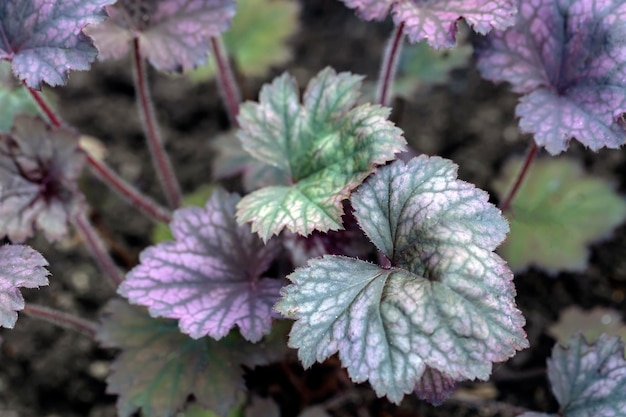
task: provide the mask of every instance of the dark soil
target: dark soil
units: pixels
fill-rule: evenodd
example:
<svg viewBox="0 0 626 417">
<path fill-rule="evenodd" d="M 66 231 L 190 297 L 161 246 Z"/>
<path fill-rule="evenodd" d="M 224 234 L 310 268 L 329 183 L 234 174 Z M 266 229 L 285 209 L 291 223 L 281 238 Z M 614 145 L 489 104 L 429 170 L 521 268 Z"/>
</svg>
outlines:
<svg viewBox="0 0 626 417">
<path fill-rule="evenodd" d="M 277 399 L 285 416 L 296 416 L 303 408 L 318 404 L 336 416 L 406 417 L 411 416 L 513 416 L 521 410 L 556 411 L 556 404 L 546 384 L 545 362 L 555 341 L 545 331 L 564 308 L 574 304 L 586 309 L 602 305 L 623 312 L 626 286 L 626 230 L 623 226 L 608 240 L 593 247 L 589 268 L 584 273 L 549 276 L 535 269 L 515 277 L 518 304 L 527 319 L 527 331 L 531 347 L 504 364 L 496 365 L 491 381 L 462 384 L 452 398 L 437 408 L 409 397 L 398 407 L 376 397 L 366 384 L 352 385 L 334 358 L 305 375 L 295 361 L 251 371 L 246 378 L 254 392 Z M 99 348 L 85 337 L 21 315 L 14 330 L 0 330 L 3 341 L 0 362 L 0 417 L 101 417 L 115 415 L 115 397 L 105 394 L 107 367 L 115 352 Z M 474 69 L 456 71 L 450 83 L 416 95 L 414 101 L 395 101 L 393 117 L 417 151 L 450 158 L 460 165 L 460 177 L 488 191 L 506 156 L 523 154 L 531 138 L 519 134 L 513 111 L 518 98 L 503 87 L 481 80 Z M 72 74 L 70 85 L 55 91 L 63 118 L 84 133 L 99 138 L 108 148 L 108 162 L 133 184 L 163 201 L 146 150 L 136 108 L 128 61 L 95 64 L 90 72 Z M 241 83 L 247 99 L 255 99 L 260 85 L 287 68 L 303 84 L 326 65 L 376 78 L 381 52 L 391 28 L 390 22 L 369 24 L 358 19 L 337 0 L 302 0 L 301 31 L 292 41 L 294 59 L 284 68 L 278 68 L 265 79 L 247 79 Z M 164 136 L 184 190 L 188 192 L 211 179 L 211 139 L 228 128 L 228 122 L 214 83 L 193 84 L 186 79 L 151 73 L 151 82 Z M 49 259 L 52 278 L 49 288 L 25 291 L 26 299 L 96 320 L 100 309 L 114 293 L 75 236 L 50 246 L 41 237 L 29 242 Z M 93 209 L 92 217 L 122 268 L 131 268 L 137 261 L 138 252 L 148 245 L 152 224 L 88 174 L 82 186 Z M 590 171 L 615 180 L 621 192 L 626 188 L 626 160 L 622 151 L 604 151 L 594 154 L 574 145 L 568 153 L 581 160 Z"/>
</svg>

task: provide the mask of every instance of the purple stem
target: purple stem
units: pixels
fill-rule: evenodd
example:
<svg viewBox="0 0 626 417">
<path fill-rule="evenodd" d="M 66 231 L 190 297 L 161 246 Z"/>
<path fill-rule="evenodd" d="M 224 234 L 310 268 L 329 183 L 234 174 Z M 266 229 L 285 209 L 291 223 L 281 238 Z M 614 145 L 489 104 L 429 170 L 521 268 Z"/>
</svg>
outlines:
<svg viewBox="0 0 626 417">
<path fill-rule="evenodd" d="M 137 102 L 144 130 L 156 172 L 165 194 L 171 208 L 175 209 L 181 206 L 182 202 L 182 196 L 179 184 L 175 174 L 170 160 L 165 151 L 162 140 L 156 121 L 155 112 L 147 82 L 145 62 L 141 54 L 139 45 L 139 41 L 136 37 L 133 42 L 133 71 L 136 91 L 137 93 Z"/>
<path fill-rule="evenodd" d="M 509 191 L 505 198 L 500 205 L 500 209 L 504 212 L 509 210 L 513 201 L 529 171 L 532 162 L 538 150 L 538 146 L 536 144 L 533 140 L 531 145 L 527 153 L 526 158 L 522 167 L 518 173 L 517 177 L 513 185 Z"/>
<path fill-rule="evenodd" d="M 229 119 L 232 125 L 238 126 L 237 117 L 239 110 L 239 106 L 241 102 L 241 95 L 226 49 L 221 37 L 212 37 L 210 40 L 211 50 L 216 63 L 218 87 L 221 95 L 225 103 Z"/>
<path fill-rule="evenodd" d="M 85 210 L 83 210 L 72 218 L 73 224 L 80 232 L 87 247 L 99 266 L 111 283 L 113 288 L 117 288 L 123 281 L 123 277 L 108 251 L 104 243 L 85 215 Z"/>
<path fill-rule="evenodd" d="M 96 330 L 96 324 L 90 321 L 78 317 L 72 314 L 67 313 L 51 308 L 29 303 L 24 306 L 23 312 L 30 316 L 53 324 L 67 329 L 74 330 L 95 340 Z"/>
<path fill-rule="evenodd" d="M 154 220 L 168 223 L 171 219 L 171 213 L 135 188 L 129 184 L 109 167 L 86 152 L 88 163 L 92 169 L 101 180 L 120 195 L 129 201 L 131 205 L 137 208 Z M 61 127 L 64 124 L 56 113 L 49 106 L 38 91 L 25 86 L 41 110 L 48 118 L 51 124 L 57 127 Z"/>
<path fill-rule="evenodd" d="M 397 72 L 398 62 L 403 43 L 403 34 L 404 22 L 395 27 L 385 48 L 376 93 L 376 103 L 387 107 L 389 104 L 393 82 Z"/>
</svg>

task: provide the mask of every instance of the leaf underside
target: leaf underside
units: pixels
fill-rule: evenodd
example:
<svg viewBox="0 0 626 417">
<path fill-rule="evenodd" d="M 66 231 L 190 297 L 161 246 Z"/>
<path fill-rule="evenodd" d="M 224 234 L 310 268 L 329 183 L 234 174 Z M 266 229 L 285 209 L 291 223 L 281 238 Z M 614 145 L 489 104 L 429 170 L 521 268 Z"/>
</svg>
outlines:
<svg viewBox="0 0 626 417">
<path fill-rule="evenodd" d="M 251 367 L 270 363 L 283 355 L 285 351 L 277 347 L 276 341 L 271 339 L 255 345 L 249 344 L 236 334 L 231 334 L 219 341 L 208 338 L 194 340 L 180 332 L 175 321 L 151 318 L 143 309 L 131 306 L 121 300 L 114 300 L 108 304 L 96 337 L 105 347 L 116 347 L 122 350 L 112 365 L 112 372 L 107 379 L 109 393 L 118 394 L 117 409 L 121 417 L 129 417 L 139 410 L 147 417 L 173 417 L 184 408 L 191 395 L 197 403 L 221 416 L 226 416 L 232 407 L 239 403 L 245 391 L 242 364 Z"/>
<path fill-rule="evenodd" d="M 261 89 L 259 103 L 250 102 L 242 104 L 238 118 L 241 128 L 239 136 L 245 150 L 259 160 L 285 173 L 292 185 L 267 186 L 244 197 L 237 206 L 237 218 L 240 223 L 252 222 L 252 229 L 264 240 L 286 228 L 293 232 L 306 236 L 315 230 L 324 231 L 341 229 L 342 202 L 373 170 L 376 165 L 393 159 L 394 154 L 405 149 L 405 141 L 400 130 L 387 120 L 389 109 L 378 106 L 366 105 L 354 107 L 358 98 L 362 77 L 346 73 L 338 73 L 327 67 L 309 82 L 301 105 L 295 80 L 286 73 Z"/>
<path fill-rule="evenodd" d="M 17 319 L 17 311 L 24 309 L 24 299 L 19 291 L 19 287 L 28 288 L 37 288 L 41 286 L 48 285 L 48 278 L 49 273 L 45 268 L 48 264 L 41 254 L 27 246 L 17 245 L 5 245 L 0 247 L 0 327 L 13 328 Z"/>
<path fill-rule="evenodd" d="M 565 158 L 548 158 L 535 161 L 512 204 L 511 210 L 506 214 L 510 221 L 511 231 L 506 242 L 498 249 L 513 271 L 522 271 L 532 265 L 539 267 L 553 274 L 563 271 L 583 271 L 587 266 L 590 252 L 589 245 L 610 235 L 614 228 L 626 220 L 626 202 L 624 198 L 616 194 L 613 185 L 602 179 L 585 174 L 583 169 L 577 161 Z M 517 175 L 521 166 L 521 160 L 514 160 L 505 165 L 502 176 L 494 184 L 494 188 L 501 197 L 508 191 L 509 186 Z"/>
<path fill-rule="evenodd" d="M 508 81 L 516 92 L 523 94 L 516 110 L 522 132 L 534 134 L 536 143 L 554 155 L 566 150 L 572 137 L 594 151 L 604 147 L 617 148 L 626 142 L 626 132 L 622 115 L 626 112 L 626 47 L 623 24 L 626 19 L 626 2 L 622 0 L 571 0 L 566 2 L 550 1 L 531 2 L 519 0 L 520 11 L 516 25 L 504 31 L 494 31 L 477 47 L 478 67 L 484 77 L 494 81 Z"/>
<path fill-rule="evenodd" d="M 194 338 L 199 338 L 208 335 L 216 339 L 226 336 L 234 326 L 238 326 L 244 338 L 255 343 L 270 331 L 272 322 L 272 307 L 278 298 L 283 281 L 261 277 L 273 260 L 279 249 L 277 242 L 269 242 L 265 246 L 256 235 L 252 234 L 248 225 L 238 226 L 234 215 L 239 196 L 215 190 L 204 208 L 193 207 L 176 210 L 170 227 L 175 238 L 174 242 L 164 242 L 146 249 L 140 256 L 140 264 L 128 273 L 118 292 L 134 303 L 147 306 L 152 316 L 179 319 L 180 330 Z"/>
<path fill-rule="evenodd" d="M 356 9 L 359 15 L 366 20 L 382 20 L 391 12 L 396 26 L 403 24 L 405 33 L 411 43 L 415 43 L 425 39 L 431 46 L 438 49 L 443 47 L 448 48 L 454 47 L 457 31 L 457 21 L 462 18 L 477 32 L 484 35 L 493 29 L 504 29 L 514 24 L 517 11 L 515 0 L 440 0 L 436 1 L 408 0 L 342 0 L 348 7 Z"/>
<path fill-rule="evenodd" d="M 7 60 L 11 62 L 13 73 L 28 86 L 35 89 L 40 89 L 43 82 L 53 86 L 66 84 L 69 70 L 87 70 L 97 53 L 90 39 L 81 32 L 85 25 L 99 22 L 106 16 L 102 8 L 116 0 L 66 0 L 60 1 L 38 0 L 5 0 L 0 2 L 0 60 Z"/>
<path fill-rule="evenodd" d="M 276 310 L 296 320 L 290 335 L 290 346 L 298 349 L 298 354 L 305 367 L 325 359 L 336 352 L 355 383 L 368 380 L 378 395 L 386 395 L 391 401 L 399 402 L 404 395 L 414 390 L 432 402 L 441 402 L 450 389 L 453 381 L 489 377 L 492 362 L 503 361 L 528 344 L 523 330 L 524 318 L 515 306 L 512 275 L 505 262 L 492 252 L 503 239 L 508 228 L 499 211 L 488 202 L 487 194 L 471 185 L 456 179 L 456 165 L 440 158 L 418 157 L 405 164 L 399 161 L 381 168 L 356 191 L 351 198 L 357 220 L 366 234 L 391 263 L 391 268 L 386 268 L 353 258 L 330 256 L 314 259 L 287 277 L 293 282 L 284 289 Z"/>
<path fill-rule="evenodd" d="M 93 38 L 101 59 L 119 59 L 127 54 L 132 40 L 137 38 L 141 54 L 158 70 L 179 72 L 192 69 L 206 62 L 210 49 L 209 39 L 219 35 L 227 28 L 235 12 L 235 2 L 231 0 L 163 0 L 159 1 L 147 0 L 120 0 L 116 5 L 107 7 L 109 18 L 103 23 L 86 28 L 85 32 Z"/>
</svg>

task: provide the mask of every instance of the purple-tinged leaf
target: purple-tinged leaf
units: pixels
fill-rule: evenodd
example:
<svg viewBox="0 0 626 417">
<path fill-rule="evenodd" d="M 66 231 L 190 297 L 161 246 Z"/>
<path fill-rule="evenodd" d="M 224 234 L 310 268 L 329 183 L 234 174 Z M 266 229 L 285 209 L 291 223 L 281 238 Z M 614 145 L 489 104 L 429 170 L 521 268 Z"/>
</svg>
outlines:
<svg viewBox="0 0 626 417">
<path fill-rule="evenodd" d="M 279 249 L 277 242 L 270 242 L 266 245 L 255 235 L 251 233 L 249 225 L 238 226 L 235 217 L 235 207 L 240 198 L 216 189 L 204 208 L 193 207 L 176 210 L 170 227 L 176 241 L 161 243 L 142 252 L 139 265 L 130 271 L 118 292 L 134 303 L 147 306 L 152 316 L 180 319 L 180 329 L 195 339 L 208 335 L 216 339 L 226 336 L 234 326 L 238 326 L 244 338 L 253 342 L 258 341 L 271 330 L 272 316 L 272 306 L 278 298 L 283 281 L 261 277 L 273 260 Z"/>
<path fill-rule="evenodd" d="M 453 392 L 458 382 L 453 378 L 443 373 L 432 368 L 426 368 L 422 377 L 415 388 L 414 391 L 417 397 L 434 405 L 441 405 L 449 395 Z"/>
<path fill-rule="evenodd" d="M 210 50 L 209 39 L 222 33 L 228 27 L 235 12 L 235 0 L 119 0 L 116 5 L 107 7 L 110 18 L 102 24 L 88 27 L 84 31 L 93 38 L 102 59 L 119 59 L 128 53 L 130 42 L 134 39 L 138 39 L 140 51 L 156 69 L 168 71 L 182 71 L 192 69 L 206 62 Z"/>
<path fill-rule="evenodd" d="M 517 24 L 508 30 L 492 32 L 477 48 L 478 66 L 483 76 L 494 81 L 508 81 L 516 92 L 524 94 L 516 110 L 522 131 L 534 134 L 536 143 L 544 147 L 552 154 L 557 154 L 567 149 L 570 139 L 575 138 L 593 151 L 603 147 L 617 148 L 626 142 L 626 132 L 621 117 L 626 111 L 626 48 L 624 22 L 626 18 L 626 2 L 622 0 L 605 0 L 535 1 L 519 0 L 520 8 Z"/>
<path fill-rule="evenodd" d="M 100 22 L 106 15 L 103 10 L 104 6 L 111 4 L 116 0 L 2 0 L 0 5 L 0 60 L 11 60 L 13 73 L 31 88 L 40 89 L 43 81 L 52 86 L 61 85 L 67 82 L 69 70 L 87 70 L 97 53 L 90 39 L 80 31 L 88 24 Z"/>
<path fill-rule="evenodd" d="M 310 260 L 307 265 L 288 276 L 292 283 L 281 291 L 282 298 L 274 309 L 295 320 L 290 336 L 290 346 L 298 349 L 298 354 L 305 367 L 325 359 L 336 352 L 353 380 L 357 382 L 368 380 L 378 395 L 386 395 L 391 401 L 399 402 L 403 395 L 417 389 L 427 393 L 426 387 L 433 388 L 432 401 L 440 402 L 451 380 L 488 379 L 493 363 L 503 361 L 528 345 L 523 328 L 525 321 L 514 302 L 515 292 L 511 272 L 504 261 L 491 251 L 504 239 L 508 227 L 499 210 L 489 203 L 487 194 L 471 185 L 456 179 L 456 165 L 447 160 L 421 156 L 405 164 L 401 160 L 385 166 L 361 185 L 351 198 L 357 220 L 366 234 L 390 262 L 391 266 L 380 266 L 352 258 L 331 256 Z M 424 382 L 419 383 L 429 368 L 443 375 L 440 386 L 435 390 L 432 371 Z"/>
<path fill-rule="evenodd" d="M 239 223 L 252 222 L 252 229 L 265 240 L 287 228 L 292 232 L 307 236 L 315 230 L 323 232 L 341 229 L 342 203 L 357 186 L 373 171 L 375 166 L 393 159 L 394 154 L 405 149 L 406 142 L 401 131 L 388 120 L 389 109 L 380 106 L 364 105 L 354 107 L 358 98 L 362 77 L 346 73 L 338 73 L 327 67 L 309 82 L 301 106 L 296 81 L 286 73 L 261 89 L 259 103 L 248 102 L 242 105 L 238 118 L 241 128 L 239 135 L 244 149 L 256 158 L 279 169 L 290 179 L 290 184 L 263 188 L 244 197 L 236 208 Z"/>
<path fill-rule="evenodd" d="M 578 334 L 571 339 L 567 348 L 557 345 L 553 348 L 552 357 L 548 361 L 548 375 L 553 392 L 560 405 L 559 415 L 567 417 L 618 417 L 626 415 L 626 360 L 624 356 L 625 348 L 619 337 L 609 337 L 602 334 L 596 343 L 588 344 L 582 335 Z"/>
<path fill-rule="evenodd" d="M 180 332 L 175 321 L 151 318 L 143 309 L 133 307 L 120 300 L 114 300 L 107 305 L 97 338 L 105 347 L 119 347 L 122 351 L 112 365 L 112 372 L 107 379 L 108 392 L 119 395 L 117 406 L 120 417 L 129 417 L 140 409 L 143 415 L 153 417 L 172 417 L 185 406 L 190 396 L 194 397 L 197 403 L 221 416 L 226 416 L 232 407 L 239 403 L 245 391 L 242 364 L 251 367 L 267 364 L 280 358 L 284 350 L 277 347 L 276 341 L 283 340 L 281 329 L 272 333 L 268 339 L 255 345 L 249 344 L 234 332 L 218 342 L 209 338 L 194 340 Z"/>
<path fill-rule="evenodd" d="M 11 134 L 0 134 L 0 227 L 0 235 L 7 236 L 14 242 L 20 242 L 33 235 L 35 229 L 41 229 L 49 240 L 56 240 L 67 234 L 68 226 L 72 216 L 77 212 L 83 200 L 76 184 L 84 164 L 84 155 L 78 148 L 78 135 L 74 130 L 64 127 L 58 128 L 47 125 L 42 119 L 31 116 L 21 115 L 16 118 Z"/>
<path fill-rule="evenodd" d="M 515 0 L 440 0 L 436 1 L 418 0 L 342 0 L 348 7 L 357 9 L 358 15 L 367 20 L 383 20 L 391 10 L 395 25 L 404 24 L 404 32 L 408 37 L 410 42 L 415 43 L 425 39 L 433 48 L 454 47 L 457 31 L 457 21 L 462 18 L 478 33 L 485 34 L 494 29 L 504 29 L 514 24 L 517 10 Z"/>
<path fill-rule="evenodd" d="M 30 288 L 36 288 L 44 285 L 48 285 L 48 281 L 47 277 L 49 273 L 46 269 L 48 262 L 36 251 L 27 246 L 15 245 L 5 245 L 0 248 L 0 327 L 13 328 L 17 319 L 17 311 L 24 309 L 24 299 L 19 291 L 19 287 Z"/>
</svg>

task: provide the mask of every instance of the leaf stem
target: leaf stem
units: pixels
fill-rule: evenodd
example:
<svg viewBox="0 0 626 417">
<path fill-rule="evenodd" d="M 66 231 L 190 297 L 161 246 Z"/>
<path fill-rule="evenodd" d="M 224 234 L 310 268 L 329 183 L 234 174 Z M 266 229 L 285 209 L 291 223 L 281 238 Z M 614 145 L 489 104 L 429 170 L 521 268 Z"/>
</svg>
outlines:
<svg viewBox="0 0 626 417">
<path fill-rule="evenodd" d="M 72 220 L 74 225 L 82 235 L 84 242 L 98 265 L 112 284 L 113 288 L 117 288 L 123 281 L 123 277 L 119 269 L 112 258 L 95 228 L 91 224 L 86 215 L 85 210 L 81 210 L 78 214 L 74 216 Z"/>
<path fill-rule="evenodd" d="M 500 209 L 504 212 L 509 210 L 513 201 L 529 171 L 530 166 L 536 155 L 538 147 L 533 139 L 531 146 L 530 146 L 525 159 L 524 163 L 522 167 L 518 173 L 515 181 L 505 198 L 500 205 Z"/>
<path fill-rule="evenodd" d="M 76 331 L 95 340 L 96 330 L 96 324 L 90 321 L 83 319 L 72 314 L 36 304 L 28 303 L 23 307 L 23 312 L 30 316 L 64 328 Z"/>
<path fill-rule="evenodd" d="M 229 119 L 232 125 L 238 126 L 237 117 L 239 110 L 239 106 L 241 102 L 241 95 L 225 46 L 221 37 L 217 36 L 210 39 L 211 50 L 216 63 L 218 87 L 221 95 L 225 103 Z"/>
<path fill-rule="evenodd" d="M 403 43 L 403 34 L 404 22 L 395 27 L 386 45 L 381 65 L 380 73 L 376 93 L 376 103 L 387 107 L 389 104 L 391 94 L 394 80 L 397 72 L 398 62 Z"/>
<path fill-rule="evenodd" d="M 171 208 L 179 208 L 182 202 L 182 196 L 179 184 L 175 174 L 170 160 L 165 151 L 159 129 L 156 122 L 155 111 L 147 80 L 147 76 L 144 58 L 142 57 L 139 45 L 139 41 L 136 37 L 133 41 L 133 71 L 135 84 L 135 88 L 137 93 L 137 102 L 145 135 L 147 140 L 154 167 L 167 199 Z"/>
<path fill-rule="evenodd" d="M 149 197 L 145 195 L 127 182 L 104 163 L 92 157 L 89 153 L 85 151 L 88 163 L 97 177 L 118 194 L 129 201 L 131 205 L 135 207 L 154 220 L 168 223 L 171 219 L 171 213 L 166 209 L 162 207 Z M 41 110 L 55 127 L 60 127 L 64 125 L 61 119 L 48 104 L 38 91 L 24 85 Z"/>
</svg>

